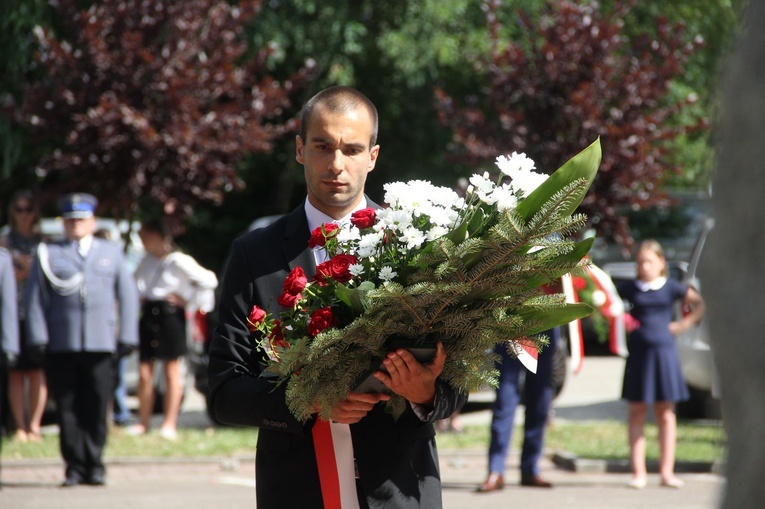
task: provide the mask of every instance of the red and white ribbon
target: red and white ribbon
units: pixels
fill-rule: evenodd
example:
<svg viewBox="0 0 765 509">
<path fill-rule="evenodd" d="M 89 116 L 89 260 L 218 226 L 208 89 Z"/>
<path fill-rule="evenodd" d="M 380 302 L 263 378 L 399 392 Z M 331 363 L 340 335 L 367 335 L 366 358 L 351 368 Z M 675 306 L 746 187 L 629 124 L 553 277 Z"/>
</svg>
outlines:
<svg viewBox="0 0 765 509">
<path fill-rule="evenodd" d="M 583 335 L 581 325 L 581 321 L 578 319 L 568 323 L 568 328 L 570 360 L 573 374 L 578 374 L 582 368 L 584 355 L 584 350 Z M 579 301 L 573 283 L 571 274 L 565 274 L 561 279 L 562 289 L 567 303 L 575 303 Z"/>
<path fill-rule="evenodd" d="M 603 302 L 600 306 L 600 310 L 607 319 L 609 324 L 609 343 L 610 351 L 614 354 L 625 358 L 628 354 L 626 340 L 625 315 L 624 304 L 612 280 L 604 271 L 593 264 L 587 267 L 588 274 L 595 285 L 602 293 L 604 297 Z"/>
<path fill-rule="evenodd" d="M 325 421 L 318 418 L 312 430 L 314 445 L 322 493 L 324 509 L 359 509 L 359 504 L 356 487 L 355 463 L 350 429 L 349 425 Z"/>
<path fill-rule="evenodd" d="M 530 372 L 536 374 L 538 363 L 538 350 L 534 344 L 532 343 L 521 340 L 517 340 L 512 342 L 517 358 Z"/>
</svg>

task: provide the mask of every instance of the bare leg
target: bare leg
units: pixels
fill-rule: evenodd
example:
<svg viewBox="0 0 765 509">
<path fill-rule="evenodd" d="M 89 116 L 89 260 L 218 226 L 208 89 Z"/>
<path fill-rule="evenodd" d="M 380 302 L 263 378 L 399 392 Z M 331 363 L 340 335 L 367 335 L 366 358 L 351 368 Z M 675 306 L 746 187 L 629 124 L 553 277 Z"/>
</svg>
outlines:
<svg viewBox="0 0 765 509">
<path fill-rule="evenodd" d="M 139 367 L 139 385 L 138 389 L 139 407 L 139 422 L 144 432 L 149 430 L 151 416 L 154 404 L 153 369 L 153 361 L 141 361 Z"/>
<path fill-rule="evenodd" d="M 647 476 L 645 456 L 646 445 L 645 441 L 644 426 L 647 413 L 647 404 L 640 402 L 630 402 L 628 406 L 628 427 L 630 451 L 630 463 L 633 475 L 633 482 L 644 482 Z"/>
<path fill-rule="evenodd" d="M 674 410 L 674 403 L 670 402 L 657 402 L 654 406 L 655 416 L 658 428 L 658 435 L 660 451 L 659 468 L 662 483 L 674 487 L 679 487 L 680 481 L 674 476 L 674 471 L 676 440 L 676 416 Z"/>
<path fill-rule="evenodd" d="M 177 427 L 177 422 L 182 396 L 182 382 L 179 359 L 168 359 L 165 362 L 166 390 L 164 402 L 164 419 L 162 425 L 162 429 L 175 431 Z"/>
<path fill-rule="evenodd" d="M 9 377 L 8 390 L 9 403 L 16 427 L 15 439 L 21 442 L 26 442 L 28 439 L 28 429 L 26 421 L 25 408 L 25 371 L 12 370 L 8 372 Z"/>
<path fill-rule="evenodd" d="M 30 424 L 29 428 L 31 440 L 39 440 L 41 437 L 41 429 L 42 419 L 48 397 L 48 393 L 44 370 L 37 369 L 28 372 L 29 386 L 30 416 Z"/>
</svg>

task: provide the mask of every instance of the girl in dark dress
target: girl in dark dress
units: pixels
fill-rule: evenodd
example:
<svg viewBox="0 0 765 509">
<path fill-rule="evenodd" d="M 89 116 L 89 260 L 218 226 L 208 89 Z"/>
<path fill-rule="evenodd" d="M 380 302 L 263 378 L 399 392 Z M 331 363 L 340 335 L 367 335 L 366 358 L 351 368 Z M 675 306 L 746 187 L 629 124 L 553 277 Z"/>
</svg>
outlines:
<svg viewBox="0 0 765 509">
<path fill-rule="evenodd" d="M 631 305 L 631 313 L 638 326 L 630 332 L 628 343 L 629 355 L 626 364 L 622 397 L 628 401 L 630 460 L 633 476 L 629 487 L 640 489 L 646 486 L 645 441 L 644 426 L 649 404 L 653 404 L 660 448 L 659 468 L 662 486 L 678 488 L 684 484 L 674 474 L 676 427 L 675 403 L 687 399 L 689 395 L 682 374 L 675 337 L 699 322 L 704 311 L 703 301 L 696 290 L 667 277 L 666 259 L 659 243 L 653 240 L 642 242 L 637 252 L 637 279 L 621 285 L 618 289 L 621 297 Z M 682 301 L 691 311 L 680 319 L 673 321 L 673 309 L 676 301 Z"/>
</svg>

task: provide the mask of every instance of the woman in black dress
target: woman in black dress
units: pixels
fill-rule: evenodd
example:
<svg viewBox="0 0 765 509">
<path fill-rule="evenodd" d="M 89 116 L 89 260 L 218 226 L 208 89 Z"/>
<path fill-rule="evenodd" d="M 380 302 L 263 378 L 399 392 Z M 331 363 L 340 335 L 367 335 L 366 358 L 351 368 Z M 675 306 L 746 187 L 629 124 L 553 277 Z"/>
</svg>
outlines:
<svg viewBox="0 0 765 509">
<path fill-rule="evenodd" d="M 40 441 L 41 423 L 47 399 L 47 388 L 43 366 L 40 361 L 29 355 L 25 348 L 24 334 L 25 336 L 23 293 L 33 258 L 41 239 L 39 223 L 39 212 L 34 194 L 28 190 L 19 190 L 10 199 L 8 214 L 9 218 L 9 231 L 0 240 L 0 244 L 11 252 L 18 296 L 19 331 L 21 352 L 16 364 L 9 370 L 8 383 L 8 399 L 16 431 L 13 439 L 20 442 Z"/>
<path fill-rule="evenodd" d="M 165 373 L 166 391 L 164 396 L 163 417 L 160 434 L 163 438 L 172 440 L 176 438 L 177 419 L 180 408 L 183 387 L 182 372 L 180 362 L 187 352 L 187 312 L 199 310 L 205 312 L 210 311 L 214 304 L 214 291 L 218 282 L 215 274 L 201 266 L 190 255 L 180 252 L 174 245 L 172 236 L 164 223 L 156 220 L 150 220 L 143 223 L 139 234 L 147 253 L 136 270 L 135 277 L 142 304 L 139 328 L 140 339 L 139 354 L 139 424 L 128 429 L 128 433 L 139 435 L 148 432 L 154 401 L 153 368 L 155 361 L 162 361 Z"/>
</svg>

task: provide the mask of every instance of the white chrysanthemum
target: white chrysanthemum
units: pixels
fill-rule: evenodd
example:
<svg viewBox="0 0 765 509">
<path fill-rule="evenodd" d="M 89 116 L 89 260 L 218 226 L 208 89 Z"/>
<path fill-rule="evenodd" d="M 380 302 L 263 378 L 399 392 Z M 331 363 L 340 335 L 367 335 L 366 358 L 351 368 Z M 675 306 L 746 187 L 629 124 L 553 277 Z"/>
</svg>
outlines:
<svg viewBox="0 0 765 509">
<path fill-rule="evenodd" d="M 374 229 L 379 232 L 386 229 L 389 230 L 397 230 L 402 231 L 412 224 L 412 216 L 411 211 L 395 209 L 385 209 L 383 214 L 378 213 L 377 217 L 378 221 Z"/>
<path fill-rule="evenodd" d="M 383 232 L 373 232 L 364 235 L 360 238 L 357 250 L 357 256 L 361 258 L 369 258 L 377 253 L 383 236 Z"/>
<path fill-rule="evenodd" d="M 469 180 L 474 188 L 474 193 L 480 200 L 488 205 L 493 205 L 496 203 L 496 199 L 492 197 L 495 186 L 494 182 L 490 180 L 488 172 L 487 172 L 482 175 L 473 174 Z"/>
<path fill-rule="evenodd" d="M 482 175 L 474 174 L 468 179 L 475 189 L 476 194 L 480 192 L 487 194 L 493 190 L 495 186 L 494 182 L 490 178 L 488 171 Z"/>
<path fill-rule="evenodd" d="M 348 243 L 354 241 L 360 240 L 360 230 L 355 226 L 349 224 L 347 225 L 343 225 L 339 230 L 337 237 L 338 242 L 343 243 Z"/>
<path fill-rule="evenodd" d="M 415 180 L 404 183 L 400 182 L 389 183 L 384 185 L 385 192 L 385 200 L 391 207 L 409 210 L 413 210 L 418 208 L 427 202 L 428 198 L 433 192 L 434 186 L 430 182 L 419 180 Z"/>
<path fill-rule="evenodd" d="M 408 249 L 417 249 L 425 242 L 426 238 L 424 233 L 418 229 L 413 227 L 410 227 L 403 231 L 403 235 L 399 239 L 401 242 L 406 243 Z"/>
<path fill-rule="evenodd" d="M 390 182 L 383 185 L 385 191 L 384 200 L 392 207 L 397 207 L 399 202 L 400 197 L 407 192 L 406 185 L 402 182 Z"/>
<path fill-rule="evenodd" d="M 546 175 L 530 171 L 526 172 L 519 172 L 512 176 L 512 185 L 516 191 L 520 191 L 523 193 L 523 197 L 527 197 L 543 183 L 547 180 L 548 176 Z"/>
<path fill-rule="evenodd" d="M 395 272 L 390 266 L 385 266 L 380 269 L 379 276 L 381 280 L 386 282 L 390 281 L 397 276 L 397 272 Z"/>
<path fill-rule="evenodd" d="M 464 203 L 464 199 L 457 194 L 453 189 L 446 187 L 434 187 L 431 194 L 428 199 L 435 205 L 447 208 L 461 208 Z"/>
<path fill-rule="evenodd" d="M 355 277 L 362 275 L 365 271 L 363 265 L 359 264 L 353 264 L 349 265 L 349 273 Z"/>
<path fill-rule="evenodd" d="M 493 191 L 487 193 L 482 191 L 476 191 L 475 194 L 479 197 L 480 201 L 488 205 L 492 206 L 496 204 L 497 197 Z"/>
<path fill-rule="evenodd" d="M 449 229 L 442 226 L 436 225 L 431 228 L 426 234 L 427 241 L 432 241 L 441 237 L 449 233 Z"/>
<path fill-rule="evenodd" d="M 518 201 L 513 189 L 507 185 L 503 185 L 496 188 L 492 194 L 492 197 L 496 200 L 497 210 L 502 211 L 513 209 L 517 205 Z"/>
<path fill-rule="evenodd" d="M 533 160 L 529 158 L 523 153 L 513 152 L 509 157 L 504 155 L 498 156 L 496 159 L 496 164 L 505 175 L 516 178 L 512 175 L 518 172 L 529 172 L 535 169 L 535 164 Z"/>
<path fill-rule="evenodd" d="M 451 209 L 447 209 L 440 206 L 430 205 L 424 212 L 429 218 L 431 224 L 442 226 L 451 226 L 454 222 L 454 214 Z"/>
</svg>

